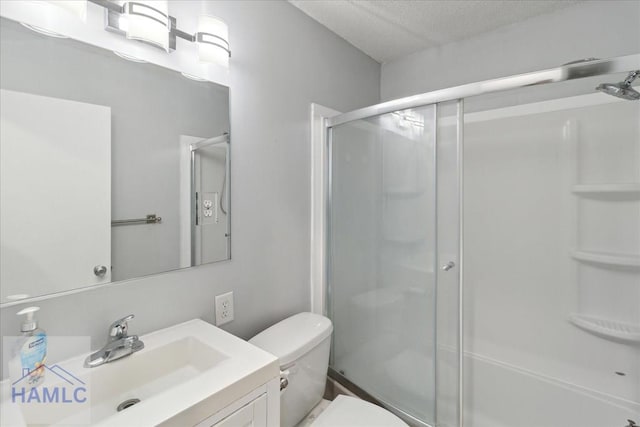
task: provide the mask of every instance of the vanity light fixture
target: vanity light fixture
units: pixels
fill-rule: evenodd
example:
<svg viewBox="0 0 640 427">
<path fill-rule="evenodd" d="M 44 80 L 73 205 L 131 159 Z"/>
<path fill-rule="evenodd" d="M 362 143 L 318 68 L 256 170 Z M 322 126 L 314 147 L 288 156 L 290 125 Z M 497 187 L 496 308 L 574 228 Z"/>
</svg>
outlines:
<svg viewBox="0 0 640 427">
<path fill-rule="evenodd" d="M 167 0 L 140 0 L 121 2 L 117 3 L 109 0 L 87 0 L 90 2 L 105 8 L 106 30 L 124 35 L 130 39 L 139 40 L 164 50 L 169 53 L 177 48 L 176 39 L 179 38 L 197 44 L 199 58 L 201 62 L 213 63 L 227 67 L 231 53 L 228 38 L 228 26 L 221 19 L 210 16 L 200 16 L 198 21 L 197 32 L 191 34 L 177 28 L 177 19 L 169 14 Z"/>
</svg>

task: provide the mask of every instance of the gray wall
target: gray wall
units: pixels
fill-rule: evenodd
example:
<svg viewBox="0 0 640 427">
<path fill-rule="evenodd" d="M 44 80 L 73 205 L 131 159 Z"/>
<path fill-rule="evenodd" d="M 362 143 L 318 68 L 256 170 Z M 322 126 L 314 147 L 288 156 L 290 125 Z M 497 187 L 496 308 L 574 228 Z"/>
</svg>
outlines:
<svg viewBox="0 0 640 427">
<path fill-rule="evenodd" d="M 345 111 L 376 103 L 379 99 L 380 67 L 377 63 L 287 3 L 279 1 L 224 1 L 203 3 L 204 12 L 219 16 L 229 24 L 233 53 L 230 75 L 232 149 L 232 260 L 127 282 L 112 286 L 39 302 L 41 326 L 51 335 L 91 335 L 94 348 L 103 343 L 109 322 L 124 314 L 135 313 L 136 318 L 131 325 L 131 332 L 140 334 L 194 318 L 214 321 L 214 295 L 233 290 L 235 298 L 235 320 L 222 328 L 246 338 L 288 315 L 309 309 L 310 247 L 310 137 L 309 110 L 311 101 Z M 1 309 L 2 336 L 15 334 L 20 328 L 16 314 L 20 306 Z"/>
<path fill-rule="evenodd" d="M 422 51 L 382 65 L 381 82 L 381 100 L 388 100 L 477 81 L 555 67 L 567 62 L 590 57 L 605 58 L 631 54 L 640 52 L 640 1 L 591 1 L 583 2 L 552 14 L 544 15 L 490 32 L 474 38 Z"/>
<path fill-rule="evenodd" d="M 3 19 L 0 41 L 0 84 L 1 88 L 112 107 L 112 219 L 140 218 L 152 212 L 163 218 L 162 224 L 112 227 L 111 260 L 113 280 L 137 277 L 178 268 L 180 264 L 179 245 L 175 244 L 179 237 L 179 135 L 190 135 L 208 137 L 217 136 L 229 131 L 229 111 L 228 88 L 213 84 L 193 81 L 185 78 L 178 73 L 152 64 L 140 64 L 121 59 L 108 50 L 98 48 L 73 40 L 47 37 L 28 30 L 15 22 Z M 69 283 L 67 288 L 78 288 L 86 283 Z"/>
</svg>

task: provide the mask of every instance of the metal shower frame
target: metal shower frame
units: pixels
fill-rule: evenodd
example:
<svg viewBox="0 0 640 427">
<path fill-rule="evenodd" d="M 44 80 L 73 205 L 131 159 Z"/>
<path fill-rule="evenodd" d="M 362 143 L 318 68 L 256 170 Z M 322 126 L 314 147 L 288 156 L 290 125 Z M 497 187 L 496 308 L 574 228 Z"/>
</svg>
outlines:
<svg viewBox="0 0 640 427">
<path fill-rule="evenodd" d="M 640 68 L 640 54 L 635 54 L 608 59 L 593 59 L 566 64 L 559 67 L 538 71 L 471 83 L 402 98 L 385 102 L 338 115 L 326 120 L 326 127 L 329 128 L 352 121 L 396 111 L 480 95 L 537 85 L 559 82 L 620 72 L 628 72 Z"/>
</svg>

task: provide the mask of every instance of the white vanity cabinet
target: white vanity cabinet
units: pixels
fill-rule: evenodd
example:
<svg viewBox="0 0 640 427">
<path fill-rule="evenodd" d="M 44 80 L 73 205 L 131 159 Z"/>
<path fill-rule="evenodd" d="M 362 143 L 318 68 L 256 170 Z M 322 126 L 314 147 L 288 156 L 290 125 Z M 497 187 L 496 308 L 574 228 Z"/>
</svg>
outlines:
<svg viewBox="0 0 640 427">
<path fill-rule="evenodd" d="M 211 416 L 196 425 L 196 427 L 279 427 L 280 423 L 280 404 L 279 381 L 280 380 L 276 379 L 263 386 L 258 388 Z"/>
<path fill-rule="evenodd" d="M 267 427 L 267 416 L 266 395 L 263 394 L 253 401 L 247 404 L 222 420 L 212 425 L 216 427 Z M 208 422 L 205 422 L 205 426 L 209 426 Z"/>
</svg>

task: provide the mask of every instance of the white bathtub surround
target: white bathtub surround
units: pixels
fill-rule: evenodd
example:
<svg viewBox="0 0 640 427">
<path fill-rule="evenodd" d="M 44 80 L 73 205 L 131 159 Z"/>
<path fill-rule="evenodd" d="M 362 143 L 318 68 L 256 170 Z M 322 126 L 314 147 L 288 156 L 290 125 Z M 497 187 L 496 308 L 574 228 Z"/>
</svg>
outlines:
<svg viewBox="0 0 640 427">
<path fill-rule="evenodd" d="M 469 387 L 465 389 L 467 405 L 465 409 L 465 425 L 476 427 L 549 427 L 572 425 L 579 419 L 581 424 L 587 427 L 623 426 L 626 419 L 637 420 L 640 416 L 640 403 L 591 389 L 539 373 L 527 370 L 495 360 L 468 353 L 465 356 L 466 375 L 465 382 Z M 558 405 L 562 405 L 562 409 L 558 410 Z"/>
</svg>

